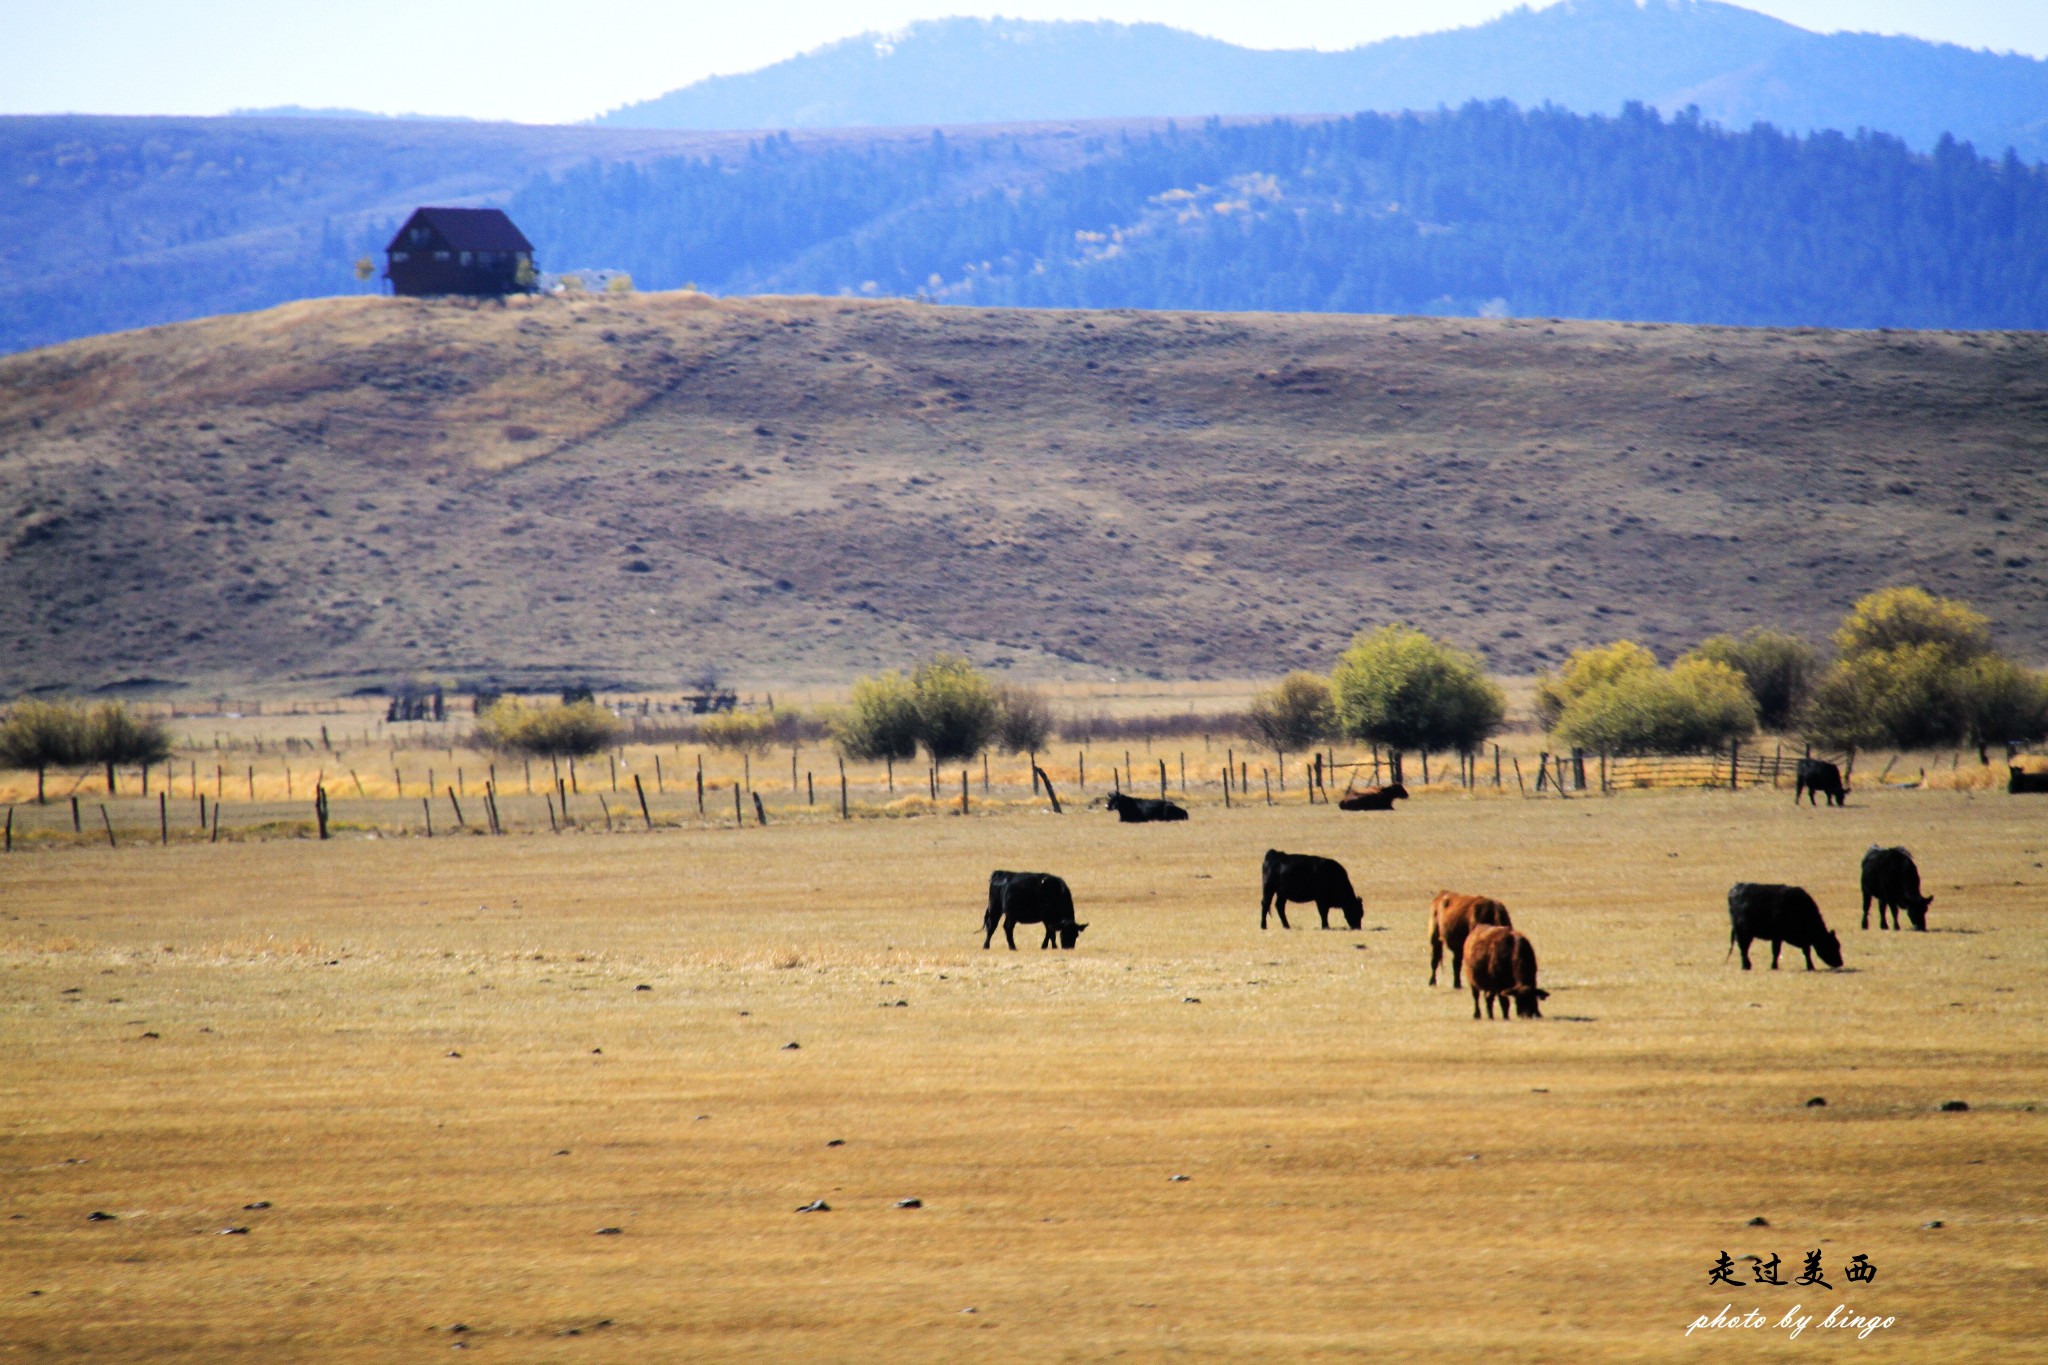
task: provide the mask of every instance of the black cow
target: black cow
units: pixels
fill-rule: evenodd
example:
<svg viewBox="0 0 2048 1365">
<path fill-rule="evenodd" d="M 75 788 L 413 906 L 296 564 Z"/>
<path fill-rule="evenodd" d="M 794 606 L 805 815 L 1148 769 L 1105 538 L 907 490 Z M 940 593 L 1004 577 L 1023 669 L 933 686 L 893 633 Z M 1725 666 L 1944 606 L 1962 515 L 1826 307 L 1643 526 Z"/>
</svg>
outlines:
<svg viewBox="0 0 2048 1365">
<path fill-rule="evenodd" d="M 1354 891 L 1345 868 L 1335 860 L 1315 855 L 1299 855 L 1267 850 L 1262 867 L 1261 929 L 1267 928 L 1269 910 L 1276 912 L 1284 929 L 1291 928 L 1284 909 L 1289 901 L 1316 904 L 1323 929 L 1330 929 L 1328 915 L 1332 907 L 1340 909 L 1349 928 L 1355 931 L 1362 927 L 1362 901 Z"/>
<path fill-rule="evenodd" d="M 1338 804 L 1340 809 L 1346 811 L 1391 811 L 1394 801 L 1408 799 L 1410 795 L 1402 784 L 1396 782 L 1384 787 L 1366 790 L 1341 798 Z"/>
<path fill-rule="evenodd" d="M 1890 928 L 1895 931 L 1900 928 L 1899 910 L 1904 909 L 1918 931 L 1926 931 L 1926 911 L 1934 897 L 1921 894 L 1919 871 L 1910 853 L 1903 847 L 1881 848 L 1873 844 L 1865 853 L 1861 866 L 1861 884 L 1863 901 L 1862 928 L 1868 930 L 1870 905 L 1875 899 L 1879 909 L 1880 931 L 1886 928 L 1887 911 L 1890 917 Z"/>
<path fill-rule="evenodd" d="M 1054 946 L 1056 936 L 1061 949 L 1073 949 L 1080 934 L 1089 925 L 1075 922 L 1071 892 L 1062 878 L 1048 873 L 999 871 L 990 874 L 988 905 L 984 916 L 985 950 L 989 948 L 999 921 L 1011 950 L 1016 950 L 1014 928 L 1018 923 L 1043 924 L 1045 933 L 1040 949 Z"/>
<path fill-rule="evenodd" d="M 1167 800 L 1152 798 L 1134 798 L 1122 792 L 1105 798 L 1105 808 L 1117 813 L 1122 823 L 1133 823 L 1183 821 L 1189 818 L 1185 809 Z"/>
<path fill-rule="evenodd" d="M 2008 788 L 2010 794 L 2048 793 L 2048 772 L 2040 772 L 2028 771 L 2015 764 L 2009 765 Z"/>
<path fill-rule="evenodd" d="M 1840 770 L 1834 762 L 1802 758 L 1798 761 L 1795 790 L 1795 806 L 1804 796 L 1817 805 L 1820 796 L 1825 795 L 1831 806 L 1843 806 L 1850 789 L 1844 784 Z"/>
<path fill-rule="evenodd" d="M 1827 928 L 1812 897 L 1802 888 L 1787 885 L 1736 883 L 1727 895 L 1731 925 L 1731 954 L 1739 944 L 1744 971 L 1750 970 L 1749 948 L 1752 941 L 1766 939 L 1772 943 L 1772 970 L 1778 969 L 1781 946 L 1786 943 L 1804 951 L 1808 970 L 1813 970 L 1813 954 L 1817 951 L 1829 968 L 1841 968 L 1843 961 L 1837 936 Z"/>
</svg>

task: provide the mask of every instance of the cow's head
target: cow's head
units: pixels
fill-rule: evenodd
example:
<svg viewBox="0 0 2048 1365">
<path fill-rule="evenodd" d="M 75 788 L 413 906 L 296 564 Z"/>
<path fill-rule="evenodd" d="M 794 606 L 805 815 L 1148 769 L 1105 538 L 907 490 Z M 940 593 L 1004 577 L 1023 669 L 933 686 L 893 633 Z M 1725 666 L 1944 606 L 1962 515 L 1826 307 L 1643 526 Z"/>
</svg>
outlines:
<svg viewBox="0 0 2048 1365">
<path fill-rule="evenodd" d="M 1927 910 L 1933 900 L 1933 896 L 1918 896 L 1916 900 L 1909 900 L 1906 904 L 1907 913 L 1915 929 L 1924 932 L 1926 928 Z"/>
<path fill-rule="evenodd" d="M 1539 988 L 1522 988 L 1513 992 L 1518 1016 L 1526 1018 L 1541 1018 L 1538 1001 L 1548 998 L 1549 993 Z"/>
<path fill-rule="evenodd" d="M 1831 930 L 1826 930 L 1813 945 L 1815 951 L 1829 968 L 1838 969 L 1844 964 L 1837 935 Z"/>
<path fill-rule="evenodd" d="M 1363 914 L 1362 899 L 1354 897 L 1349 903 L 1341 907 L 1348 928 L 1353 931 L 1362 929 Z"/>
<path fill-rule="evenodd" d="M 1062 949 L 1071 949 L 1075 948 L 1079 935 L 1088 927 L 1088 923 L 1077 923 L 1069 925 L 1060 926 L 1058 930 L 1059 942 Z"/>
<path fill-rule="evenodd" d="M 1381 789 L 1384 796 L 1390 801 L 1394 800 L 1409 799 L 1409 794 L 1403 784 L 1395 782 Z"/>
</svg>

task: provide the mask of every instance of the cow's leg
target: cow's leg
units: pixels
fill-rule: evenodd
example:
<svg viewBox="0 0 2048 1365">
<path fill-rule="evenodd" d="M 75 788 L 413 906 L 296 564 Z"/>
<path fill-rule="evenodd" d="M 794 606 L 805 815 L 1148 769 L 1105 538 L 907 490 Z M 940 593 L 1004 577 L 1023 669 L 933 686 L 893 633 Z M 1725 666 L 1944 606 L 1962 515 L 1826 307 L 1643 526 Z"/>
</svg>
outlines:
<svg viewBox="0 0 2048 1365">
<path fill-rule="evenodd" d="M 1740 951 L 1742 969 L 1748 971 L 1753 968 L 1750 960 L 1749 950 L 1752 939 L 1748 937 L 1739 937 L 1737 941 Z"/>
<path fill-rule="evenodd" d="M 1813 960 L 1811 948 L 1807 946 L 1802 946 L 1802 952 L 1804 953 L 1806 969 L 1810 972 L 1815 970 Z"/>
<path fill-rule="evenodd" d="M 1272 893 L 1268 890 L 1262 892 L 1261 909 L 1261 931 L 1267 929 L 1272 900 Z"/>
<path fill-rule="evenodd" d="M 1772 943 L 1772 957 L 1771 967 L 1774 971 L 1779 969 L 1780 953 L 1782 945 L 1782 940 L 1774 939 Z"/>
<path fill-rule="evenodd" d="M 1480 1019 L 1480 997 L 1481 993 L 1475 982 L 1471 988 L 1473 1003 L 1473 1018 L 1476 1020 Z"/>
<path fill-rule="evenodd" d="M 1453 986 L 1455 990 L 1461 986 L 1462 965 L 1462 941 L 1446 943 L 1453 972 Z"/>
<path fill-rule="evenodd" d="M 1054 946 L 1055 937 L 1055 930 L 1053 922 L 1049 920 L 1044 922 L 1044 933 L 1041 945 L 1041 952 Z"/>
<path fill-rule="evenodd" d="M 1433 987 L 1437 984 L 1438 973 L 1443 954 L 1444 945 L 1438 933 L 1433 926 L 1431 938 L 1431 965 L 1429 985 Z"/>
<path fill-rule="evenodd" d="M 1009 949 L 1015 952 L 1016 946 L 1014 935 L 1014 928 L 1019 921 L 1011 917 L 1006 917 L 1003 927 Z"/>
<path fill-rule="evenodd" d="M 1330 928 L 1328 915 L 1330 907 L 1326 902 L 1317 901 L 1317 908 L 1320 918 L 1321 928 L 1326 931 Z"/>
<path fill-rule="evenodd" d="M 1872 896 L 1866 892 L 1863 897 L 1862 919 L 1861 928 L 1867 931 Z M 1883 904 L 1880 900 L 1879 906 L 1880 914 L 1880 929 L 1884 928 L 1883 915 Z"/>
<path fill-rule="evenodd" d="M 1283 895 L 1275 895 L 1274 910 L 1283 928 L 1291 931 L 1291 925 L 1286 914 L 1286 907 L 1287 901 Z"/>
</svg>

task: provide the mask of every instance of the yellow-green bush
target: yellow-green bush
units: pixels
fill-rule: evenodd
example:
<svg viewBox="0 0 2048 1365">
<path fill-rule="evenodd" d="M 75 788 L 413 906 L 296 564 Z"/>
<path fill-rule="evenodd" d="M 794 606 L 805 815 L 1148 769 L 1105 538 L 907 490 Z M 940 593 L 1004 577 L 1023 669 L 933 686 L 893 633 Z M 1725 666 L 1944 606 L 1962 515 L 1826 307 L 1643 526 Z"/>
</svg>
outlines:
<svg viewBox="0 0 2048 1365">
<path fill-rule="evenodd" d="M 1656 656 L 1647 648 L 1633 641 L 1621 640 L 1607 645 L 1591 647 L 1572 652 L 1558 675 L 1542 674 L 1537 680 L 1535 692 L 1535 710 L 1538 721 L 1547 730 L 1555 730 L 1570 703 L 1595 687 L 1615 682 L 1631 673 L 1657 670 Z"/>
<path fill-rule="evenodd" d="M 502 751 L 545 757 L 588 757 L 614 744 L 620 728 L 616 719 L 593 702 L 532 706 L 507 697 L 488 708 L 478 717 L 475 735 L 485 746 Z"/>
<path fill-rule="evenodd" d="M 1758 708 L 1740 674 L 1722 662 L 1691 657 L 1666 670 L 1656 667 L 1630 667 L 1584 689 L 1566 703 L 1552 732 L 1560 743 L 1611 753 L 1675 753 L 1717 748 L 1755 733 Z"/>
<path fill-rule="evenodd" d="M 1287 675 L 1274 687 L 1256 694 L 1246 714 L 1246 724 L 1251 736 L 1270 749 L 1284 753 L 1305 751 L 1337 735 L 1336 705 L 1329 682 L 1314 674 L 1298 672 Z"/>
<path fill-rule="evenodd" d="M 1332 678 L 1336 720 L 1341 732 L 1357 739 L 1427 752 L 1474 749 L 1498 729 L 1505 716 L 1505 694 L 1486 676 L 1478 659 L 1408 626 L 1392 625 L 1358 635 L 1339 661 Z"/>
</svg>

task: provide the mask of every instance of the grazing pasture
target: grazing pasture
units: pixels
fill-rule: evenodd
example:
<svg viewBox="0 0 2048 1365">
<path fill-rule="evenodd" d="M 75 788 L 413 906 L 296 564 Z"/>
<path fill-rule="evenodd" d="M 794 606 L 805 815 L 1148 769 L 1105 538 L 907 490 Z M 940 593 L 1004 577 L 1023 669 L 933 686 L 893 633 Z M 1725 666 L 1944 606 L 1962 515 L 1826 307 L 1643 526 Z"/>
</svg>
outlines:
<svg viewBox="0 0 2048 1365">
<path fill-rule="evenodd" d="M 1652 792 L 1537 802 L 1421 791 L 1395 818 L 1359 822 L 1322 805 L 1197 806 L 1188 823 L 1130 828 L 1101 811 L 1005 808 L 900 819 L 473 837 L 27 844 L 0 864 L 0 1355 L 172 1361 L 415 1359 L 458 1344 L 497 1359 L 933 1360 L 1501 1358 L 1571 1361 L 1753 1356 L 1784 1329 L 1684 1330 L 1724 1309 L 1814 1315 L 1794 1349 L 1823 1351 L 1834 1306 L 1894 1319 L 1864 1346 L 1954 1362 L 2048 1358 L 2041 1306 L 2048 1298 L 2048 831 L 2037 803 L 1970 791 L 1891 791 L 1872 784 L 1841 810 L 1794 809 L 1783 791 Z M 1429 899 L 1445 885 L 1502 898 L 1542 955 L 1544 1018 L 1474 1024 L 1467 994 L 1428 985 Z M 1728 957 L 1727 888 L 1738 880 L 1804 884 L 1842 935 L 1847 971 L 1741 971 Z M 983 952 L 980 916 L 992 868 L 1037 867 L 1066 878 L 1089 932 L 1074 952 Z M 1278 846 L 1341 858 L 1365 904 L 1363 930 L 1257 932 L 1261 853 Z M 1859 858 L 1871 843 L 1910 845 L 1943 911 L 1926 935 L 1855 930 Z M 1786 1281 L 1817 1248 L 1833 1288 L 1750 1286 L 1752 1257 L 1782 1256 Z M 1879 1269 L 1869 1284 L 1841 1274 L 1856 1254 Z M 1724 1251 L 1742 1287 L 1708 1284 Z"/>
</svg>

